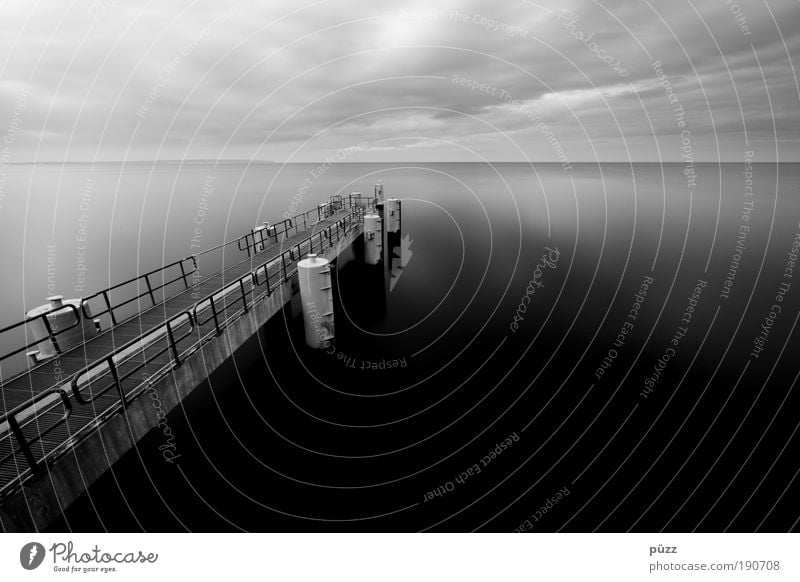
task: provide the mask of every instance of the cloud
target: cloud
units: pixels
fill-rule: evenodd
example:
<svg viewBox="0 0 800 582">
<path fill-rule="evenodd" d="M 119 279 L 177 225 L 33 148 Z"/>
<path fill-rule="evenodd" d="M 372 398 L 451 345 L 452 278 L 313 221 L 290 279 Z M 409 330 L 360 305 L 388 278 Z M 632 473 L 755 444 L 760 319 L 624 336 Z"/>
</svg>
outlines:
<svg viewBox="0 0 800 582">
<path fill-rule="evenodd" d="M 793 3 L 756 4 L 706 0 L 659 3 L 652 1 L 489 2 L 305 1 L 174 2 L 142 6 L 115 0 L 16 2 L 5 2 L 0 23 L 0 105 L 4 124 L 10 123 L 21 91 L 28 97 L 10 159 L 15 160 L 105 160 L 197 157 L 319 160 L 330 150 L 363 141 L 373 144 L 353 160 L 414 160 L 424 147 L 424 160 L 470 160 L 469 151 L 446 143 L 452 140 L 490 159 L 505 160 L 556 160 L 556 154 L 526 112 L 535 111 L 554 133 L 572 160 L 658 160 L 679 160 L 679 144 L 674 109 L 651 64 L 659 60 L 684 111 L 701 159 L 741 159 L 745 142 L 771 156 L 777 140 L 787 159 L 799 159 L 798 85 L 791 66 L 800 60 L 800 32 L 787 24 L 798 17 Z M 493 92 L 453 82 L 455 76 L 494 88 Z"/>
</svg>

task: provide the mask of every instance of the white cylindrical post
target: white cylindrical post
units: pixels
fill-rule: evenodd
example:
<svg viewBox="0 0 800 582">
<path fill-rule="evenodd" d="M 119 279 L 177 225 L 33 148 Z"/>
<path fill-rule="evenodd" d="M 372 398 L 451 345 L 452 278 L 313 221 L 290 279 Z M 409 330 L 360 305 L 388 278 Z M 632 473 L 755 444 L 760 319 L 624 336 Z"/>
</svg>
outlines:
<svg viewBox="0 0 800 582">
<path fill-rule="evenodd" d="M 87 304 L 86 309 L 86 317 L 82 311 L 81 299 L 73 299 L 63 300 L 63 296 L 55 295 L 47 298 L 48 303 L 29 310 L 26 315 L 28 319 L 36 317 L 62 306 L 71 305 L 77 309 L 80 325 L 75 325 L 75 311 L 66 307 L 47 315 L 48 322 L 56 338 L 59 348 L 64 352 L 80 344 L 87 339 L 96 335 L 97 331 L 92 321 L 91 314 Z M 42 317 L 31 322 L 32 334 L 37 344 L 37 353 L 36 358 L 40 360 L 56 356 L 57 352 Z"/>
<path fill-rule="evenodd" d="M 255 253 L 262 252 L 265 248 L 264 239 L 268 234 L 268 232 L 261 232 L 263 231 L 267 231 L 267 226 L 263 225 L 261 226 L 257 226 L 253 231 L 253 248 Z"/>
<path fill-rule="evenodd" d="M 38 353 L 36 357 L 39 359 L 43 359 L 55 356 L 57 353 L 48 333 L 47 328 L 42 318 L 37 316 L 39 316 L 56 308 L 63 304 L 61 295 L 56 295 L 47 298 L 48 304 L 37 306 L 26 313 L 27 318 L 38 317 L 30 323 L 32 335 L 35 341 L 38 341 L 37 346 Z"/>
<path fill-rule="evenodd" d="M 387 218 L 386 223 L 387 232 L 392 233 L 397 233 L 400 229 L 400 204 L 399 200 L 392 198 L 386 200 L 384 208 L 385 208 L 385 214 Z"/>
<path fill-rule="evenodd" d="M 307 258 L 298 262 L 298 273 L 306 342 L 309 347 L 318 349 L 325 347 L 326 342 L 334 337 L 334 318 L 330 268 L 329 261 L 314 254 L 309 254 Z"/>
<path fill-rule="evenodd" d="M 376 265 L 380 261 L 382 254 L 382 222 L 379 214 L 365 214 L 364 221 L 364 238 L 365 260 L 365 264 Z"/>
</svg>

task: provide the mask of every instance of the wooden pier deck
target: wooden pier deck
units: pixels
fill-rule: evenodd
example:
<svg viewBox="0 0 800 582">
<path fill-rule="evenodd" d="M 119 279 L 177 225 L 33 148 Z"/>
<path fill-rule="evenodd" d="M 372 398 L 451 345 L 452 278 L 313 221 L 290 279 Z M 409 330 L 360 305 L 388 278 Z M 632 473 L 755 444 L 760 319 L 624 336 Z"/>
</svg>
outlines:
<svg viewBox="0 0 800 582">
<path fill-rule="evenodd" d="M 238 312 L 269 290 L 269 285 L 257 285 L 248 274 L 260 273 L 262 278 L 280 280 L 280 271 L 295 267 L 294 261 L 289 267 L 283 264 L 288 250 L 335 225 L 352 212 L 352 207 L 337 212 L 302 231 L 271 245 L 219 272 L 196 282 L 190 287 L 96 335 L 56 357 L 34 367 L 2 384 L 0 391 L 0 420 L 0 446 L 0 490 L 32 472 L 31 465 L 41 465 L 40 461 L 88 429 L 101 423 L 110 410 L 117 412 L 116 406 L 128 391 L 141 386 L 146 380 L 174 366 L 182 351 L 219 331 L 220 321 L 230 312 Z M 121 382 L 115 387 L 107 366 L 96 366 L 110 357 Z M 243 278 L 248 282 L 240 281 L 241 293 L 227 293 L 219 297 L 220 292 Z M 15 409 L 14 422 L 19 426 L 16 433 L 6 414 Z M 81 372 L 88 374 L 79 383 L 80 389 L 75 393 L 73 379 L 81 380 Z M 312 249 L 297 248 L 293 261 Z M 135 343 L 127 354 L 119 351 L 129 342 Z M 173 337 L 165 330 L 165 323 L 172 318 L 175 325 L 167 326 Z M 93 380 L 92 373 L 103 376 L 102 382 Z M 197 316 L 176 317 L 192 311 Z M 207 300 L 208 296 L 217 297 L 215 304 Z M 31 407 L 31 399 L 42 398 Z M 72 410 L 64 420 L 66 407 Z M 86 373 L 88 366 L 95 372 Z M 26 409 L 19 410 L 27 402 Z"/>
</svg>

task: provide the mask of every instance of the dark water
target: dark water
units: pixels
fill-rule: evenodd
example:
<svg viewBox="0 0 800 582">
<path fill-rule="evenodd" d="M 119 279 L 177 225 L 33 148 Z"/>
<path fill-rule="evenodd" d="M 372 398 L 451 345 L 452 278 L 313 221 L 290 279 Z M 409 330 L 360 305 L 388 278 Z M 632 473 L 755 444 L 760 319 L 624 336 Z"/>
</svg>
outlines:
<svg viewBox="0 0 800 582">
<path fill-rule="evenodd" d="M 304 346 L 300 323 L 288 313 L 273 319 L 255 345 L 256 365 L 230 364 L 168 416 L 176 461 L 164 462 L 165 436 L 155 430 L 95 485 L 54 528 L 82 530 L 372 530 L 691 531 L 783 531 L 797 528 L 798 463 L 797 324 L 800 283 L 793 282 L 791 246 L 800 232 L 799 165 L 752 165 L 753 196 L 745 196 L 744 164 L 699 164 L 688 177 L 682 165 L 577 165 L 566 174 L 559 165 L 481 164 L 380 165 L 342 164 L 328 169 L 313 196 L 368 188 L 381 178 L 388 194 L 403 199 L 403 234 L 410 242 L 408 264 L 386 298 L 375 274 L 356 262 L 338 270 L 337 339 L 328 352 L 312 352 Z M 229 199 L 227 226 L 245 227 L 262 200 L 265 177 L 279 175 L 272 212 L 279 215 L 312 165 L 282 170 L 259 168 L 247 191 Z M 147 237 L 167 248 L 174 240 L 172 213 Z M 230 184 L 246 173 L 228 168 Z M 198 168 L 195 182 L 209 172 Z"/>
</svg>

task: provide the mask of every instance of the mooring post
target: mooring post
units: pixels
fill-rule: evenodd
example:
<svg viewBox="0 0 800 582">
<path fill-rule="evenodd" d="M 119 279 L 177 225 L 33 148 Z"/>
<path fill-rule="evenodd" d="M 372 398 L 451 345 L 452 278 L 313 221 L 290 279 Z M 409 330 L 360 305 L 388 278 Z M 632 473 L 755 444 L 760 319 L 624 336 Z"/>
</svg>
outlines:
<svg viewBox="0 0 800 582">
<path fill-rule="evenodd" d="M 313 254 L 308 254 L 307 258 L 300 261 L 297 266 L 306 342 L 309 347 L 317 349 L 325 347 L 327 342 L 334 338 L 334 311 L 331 281 L 330 265 L 328 260 Z"/>
<path fill-rule="evenodd" d="M 366 264 L 375 265 L 379 263 L 382 257 L 383 241 L 382 222 L 380 216 L 374 213 L 369 213 L 364 216 L 364 259 Z"/>
</svg>

